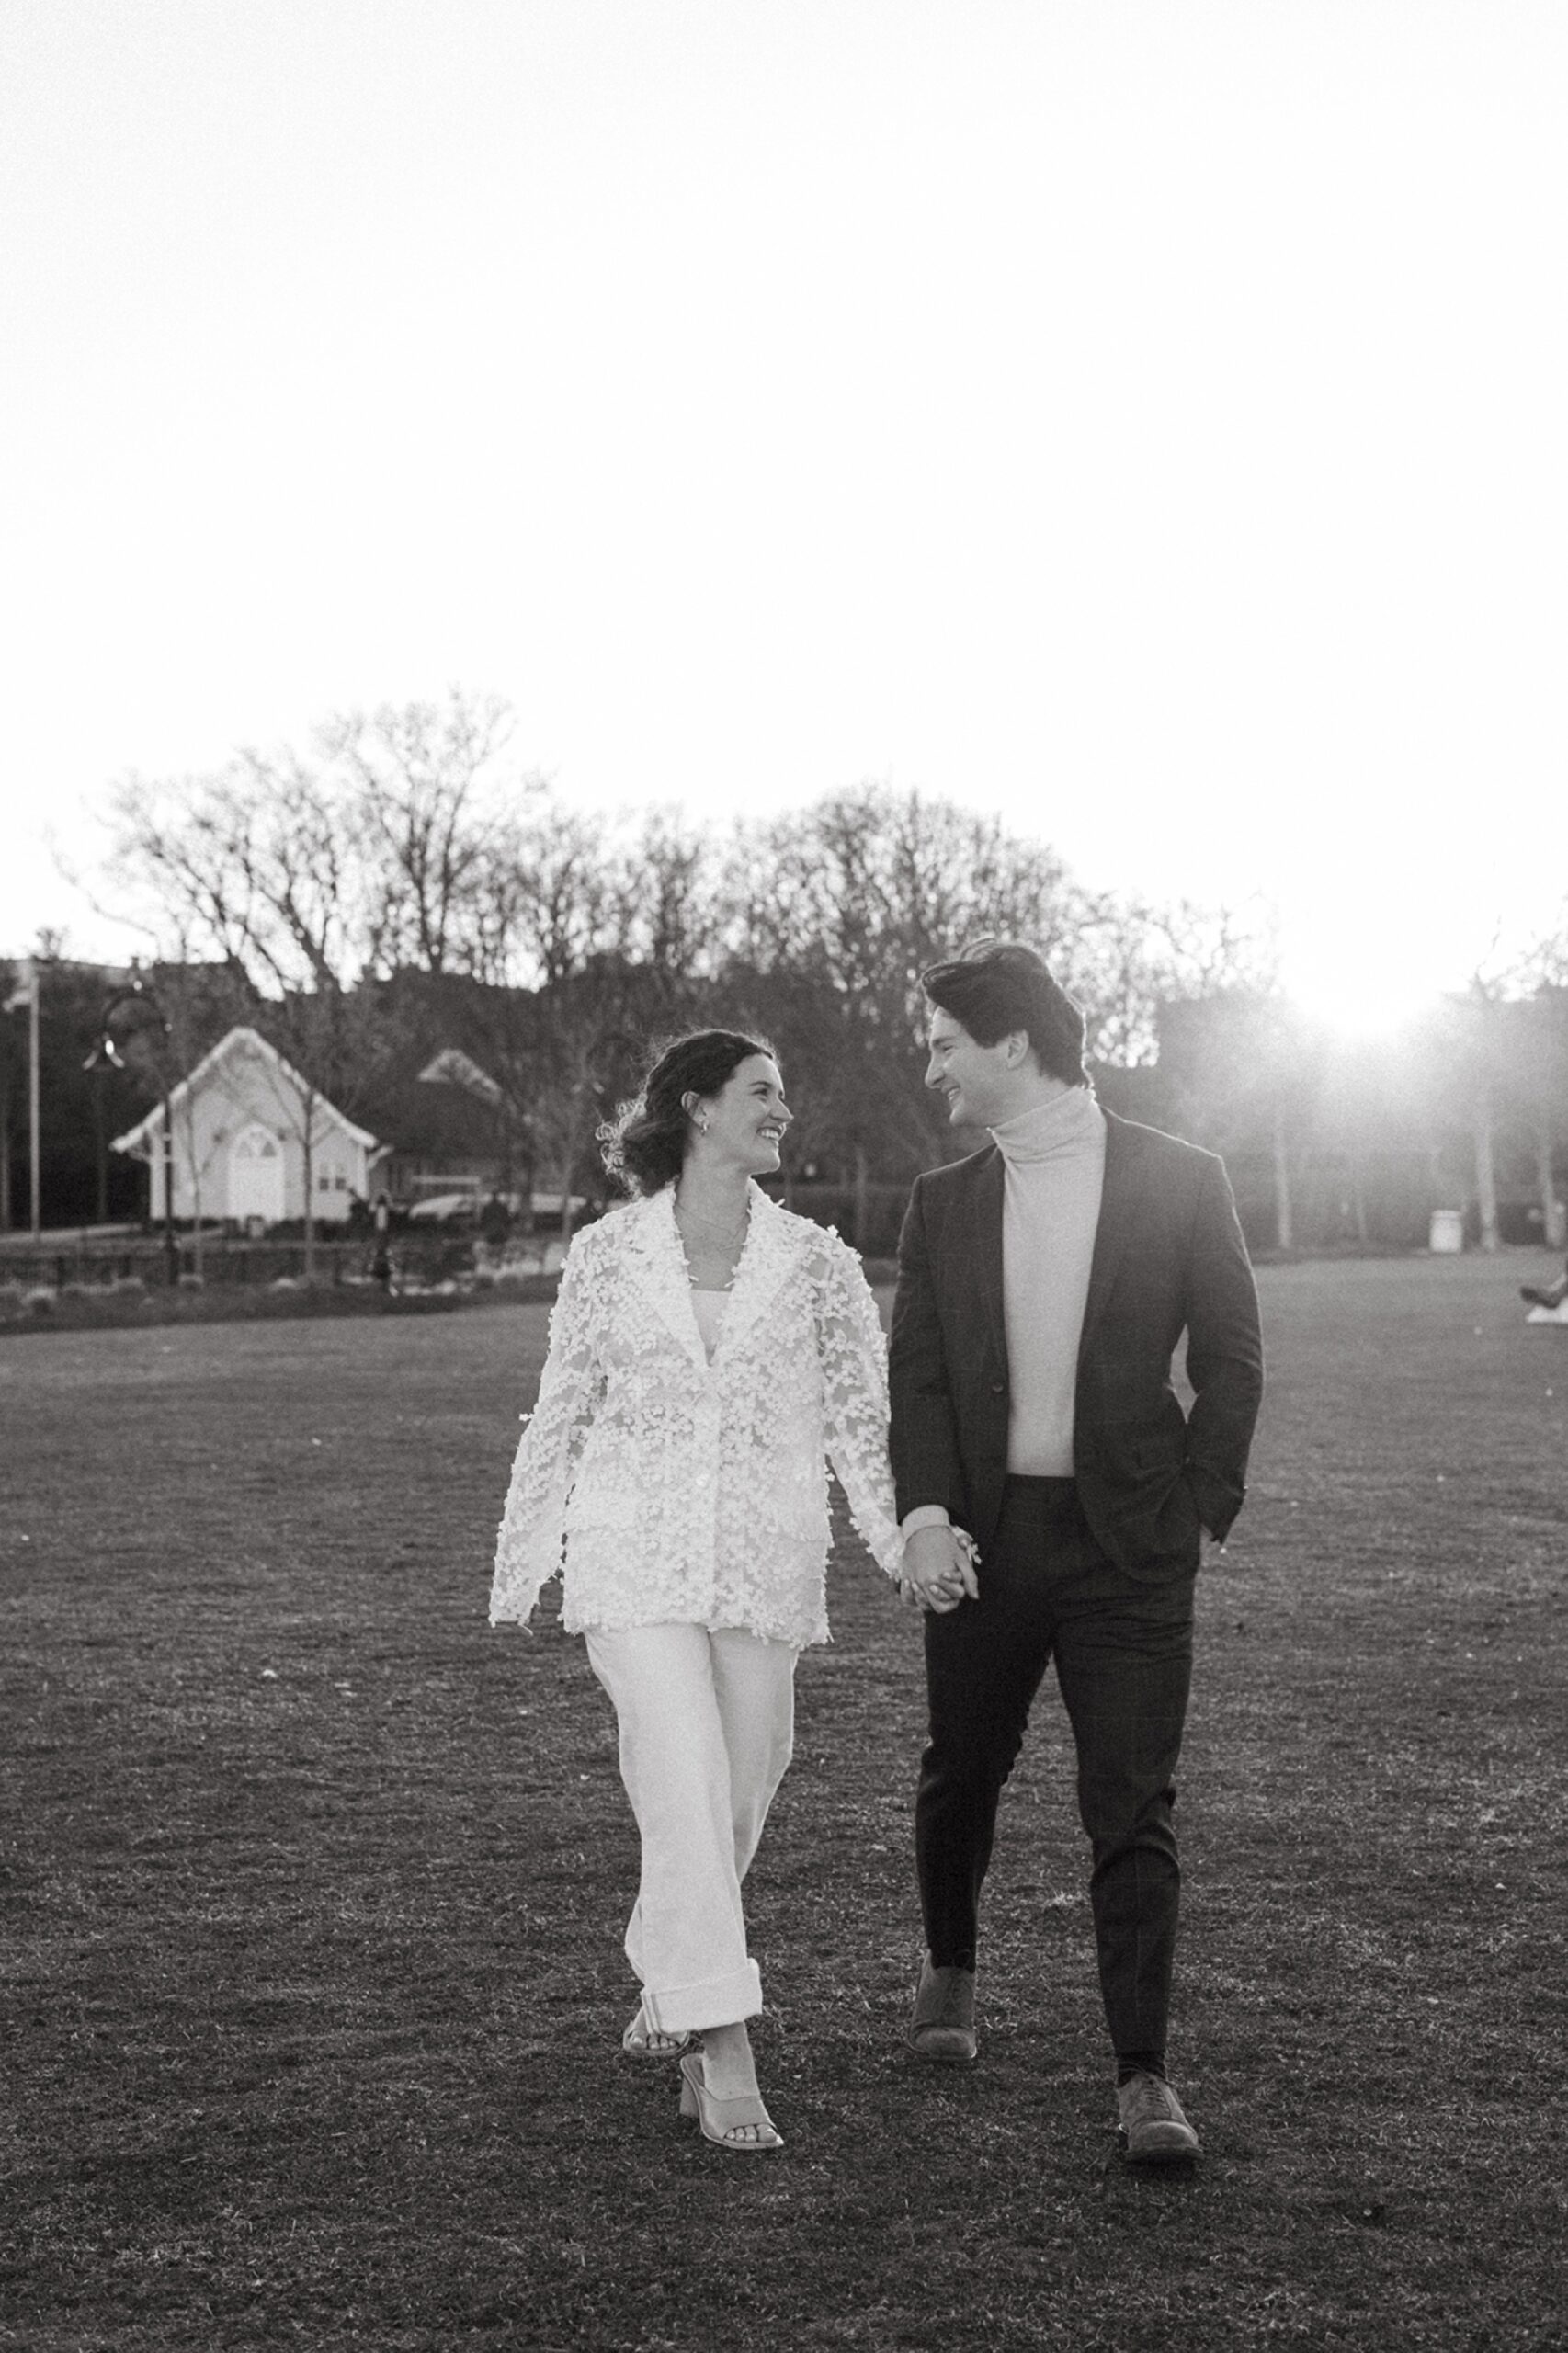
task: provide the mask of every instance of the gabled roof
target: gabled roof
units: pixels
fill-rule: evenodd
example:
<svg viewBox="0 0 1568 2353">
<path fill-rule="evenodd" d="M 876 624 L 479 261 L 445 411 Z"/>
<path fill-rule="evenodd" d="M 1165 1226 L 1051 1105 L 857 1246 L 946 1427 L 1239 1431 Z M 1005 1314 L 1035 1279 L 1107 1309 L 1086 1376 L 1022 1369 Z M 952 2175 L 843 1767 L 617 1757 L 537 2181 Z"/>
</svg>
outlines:
<svg viewBox="0 0 1568 2353">
<path fill-rule="evenodd" d="M 179 1108 L 217 1066 L 241 1050 L 259 1055 L 299 1096 L 307 1097 L 312 1092 L 307 1081 L 259 1032 L 243 1024 L 230 1029 L 170 1092 L 170 1108 Z M 136 1126 L 112 1141 L 111 1149 L 128 1153 L 161 1135 L 165 1108 L 161 1101 Z M 376 1147 L 377 1138 L 352 1122 L 318 1090 L 315 1094 L 315 1108 L 330 1119 L 349 1140 L 369 1149 Z"/>
<path fill-rule="evenodd" d="M 450 1045 L 437 1054 L 417 1074 L 417 1084 L 449 1084 L 460 1087 L 491 1106 L 498 1105 L 502 1099 L 502 1088 L 493 1077 L 460 1049 Z"/>
</svg>

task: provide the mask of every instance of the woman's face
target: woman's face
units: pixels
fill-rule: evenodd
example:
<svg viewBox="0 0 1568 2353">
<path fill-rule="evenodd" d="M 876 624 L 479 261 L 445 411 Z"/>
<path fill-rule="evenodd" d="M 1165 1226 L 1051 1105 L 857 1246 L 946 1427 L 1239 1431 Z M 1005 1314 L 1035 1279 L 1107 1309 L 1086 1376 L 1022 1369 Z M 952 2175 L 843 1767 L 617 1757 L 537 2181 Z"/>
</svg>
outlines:
<svg viewBox="0 0 1568 2353">
<path fill-rule="evenodd" d="M 757 1176 L 776 1171 L 779 1165 L 781 1140 L 792 1116 L 785 1101 L 781 1075 L 770 1056 L 758 1052 L 739 1063 L 719 1094 L 700 1100 L 697 1108 L 698 1129 L 692 1149 Z M 699 1123 L 706 1118 L 706 1131 Z"/>
</svg>

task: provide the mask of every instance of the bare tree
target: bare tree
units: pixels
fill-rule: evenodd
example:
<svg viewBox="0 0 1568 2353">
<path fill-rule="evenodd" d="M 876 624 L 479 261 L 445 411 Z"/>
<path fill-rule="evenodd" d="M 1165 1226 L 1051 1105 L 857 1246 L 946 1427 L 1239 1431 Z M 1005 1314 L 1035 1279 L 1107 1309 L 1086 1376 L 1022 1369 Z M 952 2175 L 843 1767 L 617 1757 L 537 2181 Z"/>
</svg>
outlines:
<svg viewBox="0 0 1568 2353">
<path fill-rule="evenodd" d="M 680 984 L 712 976 L 722 961 L 728 912 L 723 858 L 712 833 L 692 827 L 676 810 L 653 808 L 619 838 L 611 862 L 611 892 L 617 907 L 615 927 L 623 951 Z"/>
<path fill-rule="evenodd" d="M 870 783 L 720 838 L 664 809 L 616 823 L 566 804 L 542 781 L 506 769 L 512 720 L 504 703 L 454 692 L 444 702 L 341 714 L 320 730 L 313 756 L 246 750 L 216 777 L 122 784 L 115 801 L 117 877 L 136 890 L 181 954 L 221 960 L 248 992 L 260 1027 L 308 1080 L 345 1107 L 379 1056 L 385 983 L 414 973 L 475 985 L 464 1003 L 465 1042 L 506 1090 L 508 1131 L 557 1170 L 567 1204 L 605 1092 L 633 1033 L 707 1017 L 767 1029 L 788 1054 L 803 1108 L 796 1155 L 831 1160 L 865 1197 L 874 1176 L 904 1176 L 951 1148 L 923 1087 L 921 970 L 982 934 L 1016 936 L 1039 947 L 1090 1014 L 1090 1051 L 1103 1062 L 1148 1062 L 1163 1001 L 1237 994 L 1273 998 L 1268 947 L 1260 931 L 1223 914 L 1085 892 L 1048 844 L 1010 834 L 998 818 Z"/>
<path fill-rule="evenodd" d="M 269 755 L 247 749 L 217 776 L 156 782 L 131 776 L 117 788 L 111 804 L 111 877 L 147 905 L 165 960 L 211 959 L 229 966 L 258 999 L 297 989 L 348 986 L 367 963 L 366 877 L 332 781 L 286 750 Z"/>
<path fill-rule="evenodd" d="M 333 781 L 287 751 L 267 756 L 250 749 L 217 777 L 158 785 L 132 778 L 119 788 L 113 806 L 118 835 L 112 870 L 158 911 L 180 964 L 214 958 L 231 977 L 233 1010 L 243 1009 L 299 1073 L 306 1089 L 301 1108 L 284 1105 L 304 1156 L 304 1235 L 307 1280 L 314 1278 L 314 1156 L 324 1097 L 347 1111 L 375 1073 L 385 1047 L 375 989 L 364 984 L 369 940 L 366 915 L 372 899 L 355 835 Z"/>
<path fill-rule="evenodd" d="M 1542 983 L 1524 1007 L 1523 1068 L 1535 1172 L 1546 1245 L 1560 1251 L 1568 1244 L 1568 1216 L 1558 1170 L 1559 1157 L 1568 1151 L 1568 983 Z"/>
<path fill-rule="evenodd" d="M 1568 1149 L 1568 910 L 1565 906 L 1555 928 L 1535 940 L 1520 959 L 1513 975 L 1516 995 L 1507 1057 L 1514 1095 L 1525 1123 L 1546 1245 L 1556 1251 L 1568 1243 L 1568 1217 L 1559 1187 L 1557 1156 Z"/>
<path fill-rule="evenodd" d="M 517 984 L 548 987 L 566 980 L 596 956 L 620 949 L 625 917 L 612 881 L 612 846 L 607 823 L 596 815 L 574 811 L 551 800 L 511 826 L 488 877 L 489 897 L 486 924 L 491 956 L 502 974 Z"/>
<path fill-rule="evenodd" d="M 492 949 L 485 920 L 495 880 L 519 839 L 518 816 L 547 796 L 538 777 L 517 777 L 502 766 L 513 722 L 503 701 L 452 689 L 446 701 L 340 713 L 319 727 L 310 757 L 290 747 L 244 749 L 217 775 L 155 781 L 130 777 L 112 798 L 110 879 L 146 904 L 161 938 L 174 926 L 188 952 L 234 959 L 258 994 L 333 985 L 397 971 L 483 972 Z"/>
<path fill-rule="evenodd" d="M 570 1234 L 573 1199 L 596 1126 L 631 1084 L 653 1034 L 694 1017 L 703 964 L 714 952 L 719 910 L 707 841 L 656 812 L 632 833 L 541 795 L 506 831 L 504 852 L 487 869 L 480 911 L 487 972 L 513 984 L 482 991 L 471 1001 L 472 1044 L 506 1092 L 509 1112 L 559 1182 L 563 1233 Z"/>
<path fill-rule="evenodd" d="M 1159 1065 L 1172 1115 L 1185 1131 L 1213 1149 L 1266 1165 L 1271 1199 L 1274 1246 L 1288 1251 L 1297 1245 L 1297 1174 L 1315 1120 L 1322 1081 L 1322 1040 L 1314 1038 L 1281 993 L 1240 986 L 1172 1000 L 1161 1014 Z"/>
<path fill-rule="evenodd" d="M 1158 1057 L 1161 1010 L 1166 1006 L 1240 994 L 1257 1003 L 1280 995 L 1278 937 L 1270 910 L 1240 911 L 1184 899 L 1166 904 L 1106 892 L 1085 900 L 1062 976 L 1086 1007 L 1091 1059 L 1128 1068 L 1153 1063 Z"/>
<path fill-rule="evenodd" d="M 981 935 L 1004 933 L 1031 940 L 1062 964 L 1078 933 L 1083 903 L 1053 850 L 1009 835 L 997 820 L 929 797 L 868 784 L 763 824 L 740 828 L 730 858 L 730 985 L 745 982 L 795 1073 L 802 1111 L 795 1156 L 833 1160 L 856 1187 L 856 1236 L 865 1235 L 869 1187 L 876 1175 L 906 1176 L 950 1150 L 950 1142 L 923 1087 L 921 971 Z"/>
<path fill-rule="evenodd" d="M 538 776 L 512 779 L 499 767 L 515 730 L 514 713 L 500 698 L 470 694 L 454 687 L 441 704 L 420 701 L 335 715 L 318 731 L 321 750 L 331 769 L 344 779 L 343 806 L 358 834 L 368 868 L 366 960 L 381 972 L 408 967 L 437 976 L 483 966 L 485 936 L 479 919 L 491 868 L 504 853 L 504 810 L 544 792 Z"/>
</svg>

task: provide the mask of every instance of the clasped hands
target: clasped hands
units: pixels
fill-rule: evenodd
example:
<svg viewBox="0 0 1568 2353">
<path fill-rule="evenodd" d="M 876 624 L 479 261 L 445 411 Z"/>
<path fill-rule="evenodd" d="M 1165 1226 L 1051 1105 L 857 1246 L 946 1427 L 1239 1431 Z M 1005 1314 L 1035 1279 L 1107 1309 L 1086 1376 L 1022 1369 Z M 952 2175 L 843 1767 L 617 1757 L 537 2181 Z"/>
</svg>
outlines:
<svg viewBox="0 0 1568 2353">
<path fill-rule="evenodd" d="M 960 1528 L 936 1523 L 913 1531 L 905 1540 L 899 1586 L 900 1597 L 913 1608 L 944 1613 L 956 1608 L 964 1597 L 977 1598 L 979 1590 L 976 1571 L 980 1556 L 971 1538 Z"/>
</svg>

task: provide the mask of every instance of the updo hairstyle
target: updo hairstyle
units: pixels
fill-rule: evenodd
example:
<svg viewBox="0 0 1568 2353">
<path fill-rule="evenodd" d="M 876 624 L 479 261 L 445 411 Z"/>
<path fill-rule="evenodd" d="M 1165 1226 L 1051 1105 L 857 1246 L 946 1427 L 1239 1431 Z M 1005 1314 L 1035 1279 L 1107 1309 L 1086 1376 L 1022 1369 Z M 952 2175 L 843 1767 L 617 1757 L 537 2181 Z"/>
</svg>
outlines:
<svg viewBox="0 0 1568 2353">
<path fill-rule="evenodd" d="M 726 1029 L 709 1029 L 687 1034 L 665 1046 L 646 1074 L 637 1098 L 619 1107 L 615 1119 L 601 1125 L 597 1132 L 606 1170 L 631 1193 L 644 1196 L 657 1191 L 679 1176 L 694 1126 L 681 1098 L 689 1093 L 709 1098 L 717 1096 L 741 1063 L 753 1056 L 774 1054 L 768 1043 Z"/>
</svg>

